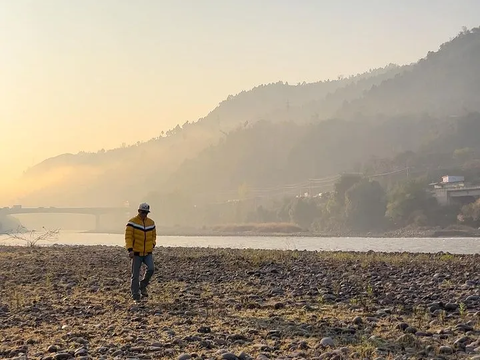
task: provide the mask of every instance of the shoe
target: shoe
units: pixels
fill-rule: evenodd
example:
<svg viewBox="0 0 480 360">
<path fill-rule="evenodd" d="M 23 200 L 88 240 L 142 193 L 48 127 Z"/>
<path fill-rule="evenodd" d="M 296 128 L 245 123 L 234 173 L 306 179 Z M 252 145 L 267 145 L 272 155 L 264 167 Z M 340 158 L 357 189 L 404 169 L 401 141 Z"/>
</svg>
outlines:
<svg viewBox="0 0 480 360">
<path fill-rule="evenodd" d="M 141 287 L 140 292 L 142 296 L 143 297 L 147 298 L 148 297 L 148 293 L 146 288 L 142 288 Z"/>
</svg>

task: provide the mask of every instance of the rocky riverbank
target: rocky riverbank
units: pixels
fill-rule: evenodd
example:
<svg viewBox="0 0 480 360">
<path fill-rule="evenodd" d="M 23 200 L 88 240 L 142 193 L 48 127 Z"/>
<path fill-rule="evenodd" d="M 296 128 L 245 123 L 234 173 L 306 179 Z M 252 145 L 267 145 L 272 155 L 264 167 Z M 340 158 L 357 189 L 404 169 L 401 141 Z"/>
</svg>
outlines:
<svg viewBox="0 0 480 360">
<path fill-rule="evenodd" d="M 0 246 L 0 358 L 29 359 L 220 359 L 480 359 L 480 255 L 345 253 L 251 250 L 160 248 L 155 250 L 156 273 L 152 282 L 148 301 L 136 306 L 129 298 L 129 261 L 123 248 L 102 246 L 82 247 L 57 246 L 34 248 Z"/>
</svg>

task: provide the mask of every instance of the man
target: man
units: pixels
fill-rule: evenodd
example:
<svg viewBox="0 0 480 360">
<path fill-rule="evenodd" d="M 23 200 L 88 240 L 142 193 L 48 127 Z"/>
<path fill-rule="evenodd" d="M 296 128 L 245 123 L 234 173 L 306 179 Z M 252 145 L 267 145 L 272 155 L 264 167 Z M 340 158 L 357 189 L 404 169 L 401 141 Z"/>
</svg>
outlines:
<svg viewBox="0 0 480 360">
<path fill-rule="evenodd" d="M 155 222 L 148 217 L 150 210 L 150 206 L 146 203 L 141 203 L 138 209 L 138 215 L 128 221 L 125 232 L 125 241 L 131 263 L 131 293 L 134 301 L 139 301 L 141 296 L 145 298 L 148 297 L 147 287 L 154 272 L 153 249 L 156 245 L 156 231 Z M 146 263 L 147 270 L 143 278 L 140 282 L 139 280 L 142 263 Z"/>
</svg>

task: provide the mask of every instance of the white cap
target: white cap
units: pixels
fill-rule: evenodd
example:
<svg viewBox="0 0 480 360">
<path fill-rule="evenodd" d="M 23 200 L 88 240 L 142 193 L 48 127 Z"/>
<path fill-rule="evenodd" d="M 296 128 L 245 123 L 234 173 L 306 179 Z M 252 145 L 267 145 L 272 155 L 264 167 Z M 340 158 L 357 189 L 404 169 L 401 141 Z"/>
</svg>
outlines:
<svg viewBox="0 0 480 360">
<path fill-rule="evenodd" d="M 149 204 L 145 203 L 141 203 L 143 204 L 140 204 L 138 210 L 143 211 L 150 212 L 150 208 Z"/>
</svg>

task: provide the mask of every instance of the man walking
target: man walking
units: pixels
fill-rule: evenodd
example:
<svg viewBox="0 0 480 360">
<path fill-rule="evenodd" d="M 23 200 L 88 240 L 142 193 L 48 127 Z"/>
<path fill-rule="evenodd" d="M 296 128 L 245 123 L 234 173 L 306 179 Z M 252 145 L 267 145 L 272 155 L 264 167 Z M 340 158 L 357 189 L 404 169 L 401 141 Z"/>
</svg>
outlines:
<svg viewBox="0 0 480 360">
<path fill-rule="evenodd" d="M 125 242 L 131 261 L 131 293 L 134 301 L 139 301 L 141 296 L 145 298 L 148 297 L 147 287 L 154 272 L 153 249 L 156 245 L 156 231 L 155 222 L 148 217 L 150 210 L 150 206 L 146 203 L 141 203 L 138 209 L 138 215 L 129 220 L 126 226 L 125 235 Z M 139 280 L 142 263 L 146 263 L 147 270 L 143 278 L 140 282 Z"/>
</svg>

